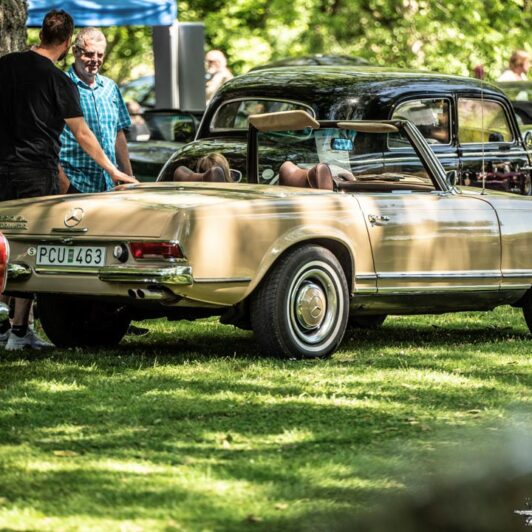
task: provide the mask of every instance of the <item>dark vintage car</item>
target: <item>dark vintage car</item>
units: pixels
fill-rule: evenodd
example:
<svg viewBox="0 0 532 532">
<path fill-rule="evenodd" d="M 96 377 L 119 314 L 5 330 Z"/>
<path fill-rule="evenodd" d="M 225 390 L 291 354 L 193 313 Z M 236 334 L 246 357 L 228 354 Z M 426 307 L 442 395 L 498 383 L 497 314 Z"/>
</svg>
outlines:
<svg viewBox="0 0 532 532">
<path fill-rule="evenodd" d="M 139 114 L 131 113 L 132 124 L 126 135 L 127 136 L 130 159 L 134 175 L 141 181 L 155 181 L 161 169 L 166 162 L 175 152 L 181 146 L 192 141 L 196 134 L 201 119 L 202 113 L 183 112 L 178 110 L 147 110 Z"/>
<path fill-rule="evenodd" d="M 264 65 L 259 65 L 249 70 L 251 71 L 262 70 L 267 68 L 278 67 L 307 66 L 333 66 L 331 65 L 356 66 L 369 65 L 370 63 L 366 60 L 362 58 L 354 56 L 338 55 L 312 54 L 314 55 L 284 58 Z"/>
<path fill-rule="evenodd" d="M 304 110 L 320 120 L 375 120 L 408 119 L 417 126 L 446 170 L 456 172 L 457 184 L 478 186 L 529 195 L 531 191 L 531 163 L 512 106 L 503 92 L 498 88 L 471 78 L 370 67 L 318 67 L 275 68 L 251 72 L 233 79 L 220 89 L 205 112 L 194 142 L 180 148 L 168 162 L 157 180 L 172 181 L 174 169 L 180 165 L 187 166 L 201 155 L 221 151 L 229 158 L 230 166 L 244 172 L 248 115 L 277 111 Z M 394 157 L 401 159 L 409 157 L 408 149 L 399 143 L 390 147 Z"/>
</svg>

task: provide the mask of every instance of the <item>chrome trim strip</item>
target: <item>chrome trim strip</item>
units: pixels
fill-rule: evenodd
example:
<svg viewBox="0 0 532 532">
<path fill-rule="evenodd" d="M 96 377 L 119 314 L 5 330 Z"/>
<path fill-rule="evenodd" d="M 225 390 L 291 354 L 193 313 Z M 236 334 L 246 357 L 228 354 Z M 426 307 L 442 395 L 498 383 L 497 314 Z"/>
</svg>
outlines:
<svg viewBox="0 0 532 532">
<path fill-rule="evenodd" d="M 52 232 L 59 233 L 86 233 L 89 229 L 85 227 L 81 228 L 74 227 L 72 228 L 62 227 L 64 228 L 57 227 L 55 227 L 51 229 Z"/>
<path fill-rule="evenodd" d="M 503 278 L 507 278 L 526 277 L 532 277 L 532 270 L 502 270 L 502 271 Z"/>
<path fill-rule="evenodd" d="M 24 280 L 28 278 L 32 275 L 32 271 L 30 266 L 25 264 L 15 263 L 9 263 L 7 270 L 7 278 L 10 280 Z"/>
<path fill-rule="evenodd" d="M 99 273 L 100 268 L 88 267 L 57 266 L 36 266 L 34 269 L 36 274 L 49 275 L 61 275 L 65 274 L 86 275 L 94 275 Z"/>
<path fill-rule="evenodd" d="M 194 279 L 195 284 L 202 283 L 247 283 L 251 282 L 251 278 L 245 277 L 240 278 L 198 278 Z"/>
<path fill-rule="evenodd" d="M 420 295 L 433 293 L 438 294 L 449 292 L 450 293 L 460 292 L 497 291 L 500 289 L 499 285 L 461 285 L 457 286 L 445 286 L 437 287 L 439 286 L 418 287 L 378 287 L 378 293 L 381 294 L 421 294 Z"/>
<path fill-rule="evenodd" d="M 158 267 L 151 268 L 131 266 L 107 266 L 100 268 L 84 268 L 68 267 L 45 266 L 34 269 L 36 273 L 46 275 L 62 275 L 66 274 L 85 275 L 97 275 L 101 281 L 110 282 L 144 283 L 151 284 L 159 284 L 192 285 L 194 281 L 192 274 L 192 268 L 188 266 Z"/>
<path fill-rule="evenodd" d="M 179 266 L 164 268 L 141 268 L 133 266 L 110 266 L 99 269 L 99 279 L 103 281 L 114 282 L 153 283 L 158 283 L 182 285 L 192 285 L 194 281 L 192 274 L 192 268 L 189 266 Z"/>
<path fill-rule="evenodd" d="M 507 150 L 495 151 L 489 151 L 488 149 L 484 152 L 470 152 L 463 150 L 462 153 L 462 157 L 480 157 L 488 155 L 492 156 L 493 155 L 507 158 L 510 154 L 513 156 L 526 156 L 527 152 L 523 151 L 519 152 Z"/>
<path fill-rule="evenodd" d="M 457 271 L 453 272 L 445 271 L 437 271 L 425 272 L 421 271 L 417 272 L 399 273 L 378 273 L 376 278 L 386 280 L 402 280 L 406 279 L 411 280 L 415 280 L 419 279 L 424 280 L 439 280 L 463 278 L 470 279 L 502 279 L 501 271 L 497 270 L 485 271 L 480 270 L 474 271 Z"/>
<path fill-rule="evenodd" d="M 370 274 L 355 274 L 355 281 L 364 281 L 369 280 L 374 281 L 377 279 L 377 275 L 372 273 L 368 273 Z"/>
</svg>

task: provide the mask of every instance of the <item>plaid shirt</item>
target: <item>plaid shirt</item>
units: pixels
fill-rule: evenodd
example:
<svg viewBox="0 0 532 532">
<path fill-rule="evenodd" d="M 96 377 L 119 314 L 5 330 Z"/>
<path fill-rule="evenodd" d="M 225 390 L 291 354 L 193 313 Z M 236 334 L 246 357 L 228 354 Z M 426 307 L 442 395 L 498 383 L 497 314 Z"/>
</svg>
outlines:
<svg viewBox="0 0 532 532">
<path fill-rule="evenodd" d="M 120 130 L 129 128 L 131 121 L 124 102 L 117 85 L 110 79 L 100 75 L 96 76 L 95 84 L 91 87 L 84 83 L 76 74 L 72 66 L 67 73 L 77 86 L 80 96 L 81 105 L 85 119 L 109 159 L 116 165 L 115 143 L 117 134 Z M 87 155 L 80 146 L 69 128 L 65 126 L 61 139 L 60 162 L 67 176 L 75 188 L 81 192 L 98 192 L 108 190 L 115 186 L 110 176 Z"/>
</svg>

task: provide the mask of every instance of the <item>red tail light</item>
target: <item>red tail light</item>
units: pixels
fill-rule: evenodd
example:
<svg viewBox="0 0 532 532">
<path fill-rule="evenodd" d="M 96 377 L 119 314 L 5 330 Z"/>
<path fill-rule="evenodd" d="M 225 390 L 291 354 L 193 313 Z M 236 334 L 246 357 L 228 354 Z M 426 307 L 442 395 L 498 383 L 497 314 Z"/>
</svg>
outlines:
<svg viewBox="0 0 532 532">
<path fill-rule="evenodd" d="M 130 243 L 130 247 L 132 255 L 135 259 L 146 259 L 155 258 L 172 259 L 183 258 L 183 254 L 179 244 L 170 242 L 135 242 Z"/>
<path fill-rule="evenodd" d="M 7 278 L 8 263 L 10 250 L 9 249 L 9 244 L 5 236 L 0 232 L 0 292 L 3 292 L 6 286 Z"/>
</svg>

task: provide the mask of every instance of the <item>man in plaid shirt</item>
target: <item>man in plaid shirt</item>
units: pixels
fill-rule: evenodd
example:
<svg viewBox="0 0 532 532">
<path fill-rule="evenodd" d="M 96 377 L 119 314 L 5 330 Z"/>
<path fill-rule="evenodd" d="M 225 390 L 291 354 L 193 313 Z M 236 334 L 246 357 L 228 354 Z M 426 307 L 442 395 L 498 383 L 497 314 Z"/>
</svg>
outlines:
<svg viewBox="0 0 532 532">
<path fill-rule="evenodd" d="M 73 48 L 75 62 L 67 73 L 78 88 L 82 108 L 85 119 L 109 159 L 128 175 L 133 175 L 124 131 L 132 124 L 118 87 L 114 81 L 98 73 L 102 65 L 106 49 L 106 38 L 98 28 L 83 28 L 78 32 Z M 108 173 L 95 163 L 83 150 L 68 127 L 65 127 L 61 139 L 60 161 L 61 165 L 60 180 L 61 191 L 70 193 L 85 192 L 98 192 L 112 189 L 116 184 Z"/>
</svg>

